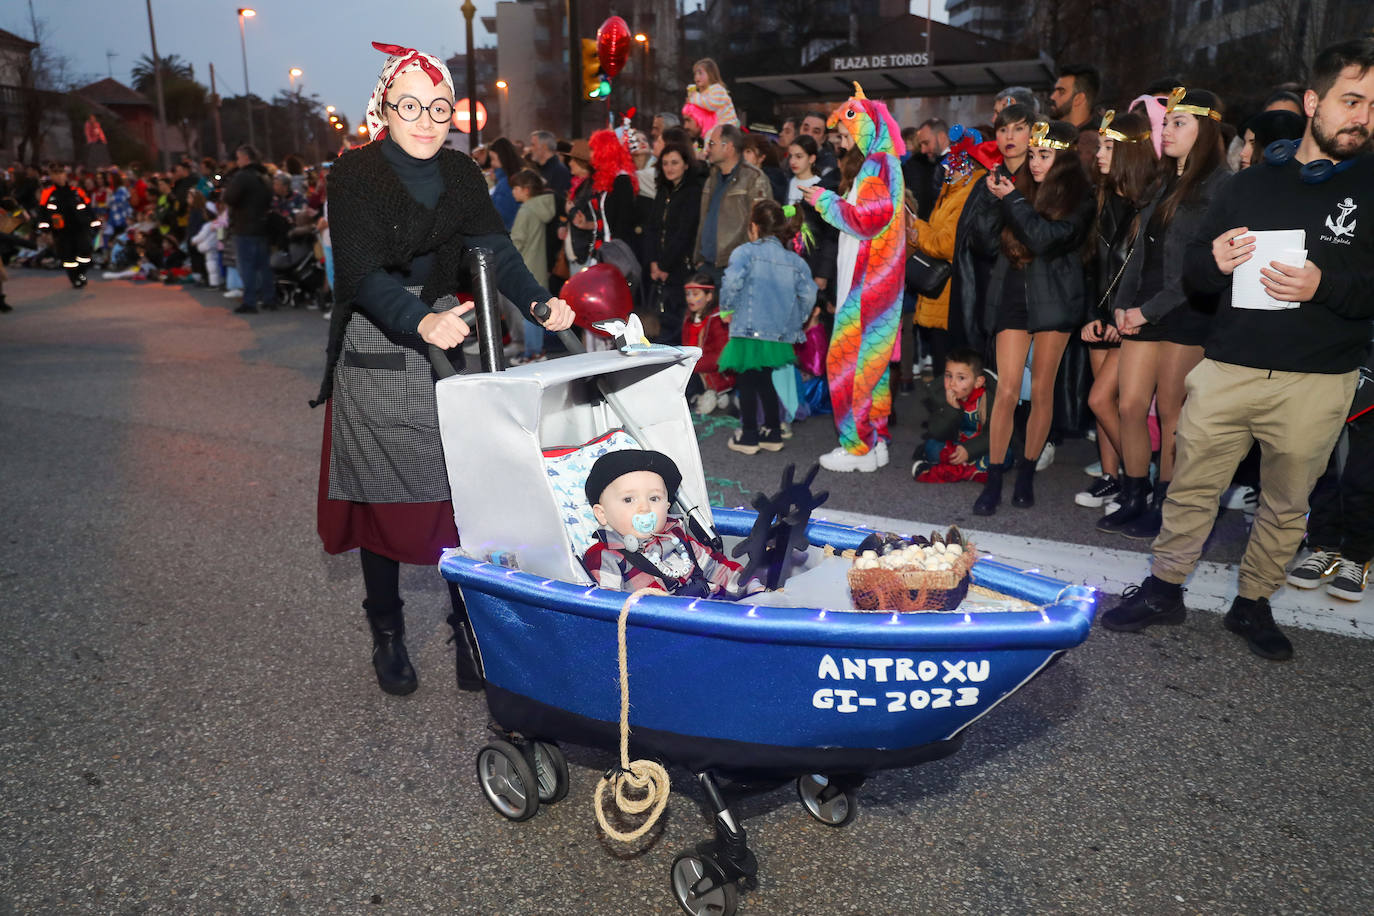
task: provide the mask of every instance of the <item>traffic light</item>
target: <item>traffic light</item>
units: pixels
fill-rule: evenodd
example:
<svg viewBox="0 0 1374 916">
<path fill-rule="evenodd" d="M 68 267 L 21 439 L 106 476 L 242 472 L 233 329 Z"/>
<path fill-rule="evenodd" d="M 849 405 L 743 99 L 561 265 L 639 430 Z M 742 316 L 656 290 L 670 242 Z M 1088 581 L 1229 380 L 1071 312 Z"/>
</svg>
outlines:
<svg viewBox="0 0 1374 916">
<path fill-rule="evenodd" d="M 584 98 L 595 100 L 604 99 L 609 95 L 611 90 L 610 81 L 601 70 L 596 40 L 591 39 L 582 39 L 582 75 Z"/>
</svg>

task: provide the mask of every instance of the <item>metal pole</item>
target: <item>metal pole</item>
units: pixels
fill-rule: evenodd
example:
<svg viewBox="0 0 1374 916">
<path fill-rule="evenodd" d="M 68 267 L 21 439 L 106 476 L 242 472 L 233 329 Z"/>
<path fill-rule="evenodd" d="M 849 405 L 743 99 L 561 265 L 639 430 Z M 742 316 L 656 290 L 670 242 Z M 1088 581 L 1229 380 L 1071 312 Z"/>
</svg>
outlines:
<svg viewBox="0 0 1374 916">
<path fill-rule="evenodd" d="M 222 162 L 227 156 L 223 139 L 220 111 L 220 101 L 216 88 L 216 77 L 214 65 L 211 61 L 209 68 L 211 83 L 211 101 L 216 144 L 216 158 Z"/>
<path fill-rule="evenodd" d="M 581 43 L 578 35 L 579 23 L 579 0 L 567 0 L 566 10 L 567 26 L 567 41 L 569 68 L 569 84 L 571 89 L 570 130 L 569 137 L 575 139 L 581 137 L 582 129 L 582 111 L 583 101 L 581 63 Z"/>
<path fill-rule="evenodd" d="M 476 9 L 471 0 L 464 0 L 461 10 L 465 18 L 466 52 L 466 73 L 469 119 L 470 150 L 480 144 L 481 134 L 478 117 L 478 105 L 475 55 L 473 33 L 473 19 Z"/>
<path fill-rule="evenodd" d="M 926 66 L 931 66 L 932 25 L 931 23 L 932 5 L 932 0 L 927 0 L 926 30 Z"/>
<path fill-rule="evenodd" d="M 167 148 L 167 125 L 162 77 L 161 72 L 161 61 L 157 49 L 151 0 L 146 0 L 146 4 L 154 68 L 154 79 L 157 98 L 161 136 L 159 144 L 160 157 L 163 171 L 168 171 L 169 163 Z"/>
<path fill-rule="evenodd" d="M 246 43 L 243 14 L 239 13 L 238 18 L 241 36 L 241 47 L 245 88 L 245 100 L 247 108 L 249 145 L 256 146 L 253 122 L 253 113 L 246 55 Z"/>
</svg>

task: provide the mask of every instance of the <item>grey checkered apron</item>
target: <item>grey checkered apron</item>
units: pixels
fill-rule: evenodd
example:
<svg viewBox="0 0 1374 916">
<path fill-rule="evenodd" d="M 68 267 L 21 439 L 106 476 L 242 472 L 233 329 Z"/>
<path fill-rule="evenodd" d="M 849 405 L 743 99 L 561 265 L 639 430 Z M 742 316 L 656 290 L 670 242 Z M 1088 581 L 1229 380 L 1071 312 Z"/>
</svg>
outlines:
<svg viewBox="0 0 1374 916">
<path fill-rule="evenodd" d="M 342 353 L 335 370 L 332 410 L 329 498 L 363 502 L 429 502 L 447 500 L 450 495 L 438 425 L 433 371 L 426 355 L 426 344 L 417 333 L 394 334 L 383 331 L 359 310 L 353 311 L 346 329 Z M 447 295 L 430 307 L 433 312 L 443 312 L 458 304 L 458 299 Z M 419 286 L 407 290 L 419 296 Z"/>
</svg>

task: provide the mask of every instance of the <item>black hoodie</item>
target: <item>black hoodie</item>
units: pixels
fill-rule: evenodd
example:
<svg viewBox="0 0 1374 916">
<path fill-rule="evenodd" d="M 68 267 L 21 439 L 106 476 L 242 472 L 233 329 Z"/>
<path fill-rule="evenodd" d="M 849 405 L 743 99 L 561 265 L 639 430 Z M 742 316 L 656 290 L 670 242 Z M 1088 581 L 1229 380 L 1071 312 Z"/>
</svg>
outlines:
<svg viewBox="0 0 1374 916">
<path fill-rule="evenodd" d="M 1294 159 L 1280 165 L 1263 162 L 1238 174 L 1214 199 L 1198 235 L 1188 244 L 1184 282 L 1195 291 L 1223 294 L 1205 349 L 1207 358 L 1231 364 L 1278 371 L 1335 374 L 1356 370 L 1370 341 L 1374 314 L 1374 156 L 1366 155 L 1323 183 L 1305 183 L 1299 176 L 1300 164 Z M 1241 227 L 1254 231 L 1305 229 L 1308 259 L 1323 272 L 1315 297 L 1296 308 L 1270 311 L 1234 308 L 1231 304 L 1231 278 L 1219 271 L 1212 254 L 1212 241 L 1224 232 Z"/>
</svg>

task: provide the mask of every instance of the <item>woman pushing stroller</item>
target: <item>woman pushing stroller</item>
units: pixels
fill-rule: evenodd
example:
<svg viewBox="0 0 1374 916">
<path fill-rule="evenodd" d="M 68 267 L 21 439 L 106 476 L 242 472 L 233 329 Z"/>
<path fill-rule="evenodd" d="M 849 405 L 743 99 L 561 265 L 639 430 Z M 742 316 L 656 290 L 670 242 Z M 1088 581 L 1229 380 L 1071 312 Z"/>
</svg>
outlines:
<svg viewBox="0 0 1374 916">
<path fill-rule="evenodd" d="M 418 683 L 405 646 L 399 563 L 434 565 L 444 548 L 458 546 L 437 419 L 433 370 L 425 352 L 432 345 L 461 360 L 460 344 L 471 331 L 454 297 L 466 280 L 459 274 L 464 248 L 479 246 L 492 250 L 497 289 L 528 314 L 532 305 L 547 302 L 551 315 L 541 324 L 556 332 L 572 325 L 573 311 L 534 280 L 507 235 L 477 165 L 463 153 L 443 148 L 455 96 L 452 78 L 440 58 L 412 49 L 373 43 L 388 56 L 366 110 L 372 142 L 339 158 L 330 175 L 330 214 L 336 281 L 325 377 L 313 406 L 326 405 L 317 512 L 317 528 L 327 553 L 359 549 L 366 597 L 363 604 L 373 636 L 372 659 L 381 690 L 398 696 L 414 692 Z M 450 584 L 459 687 L 482 689 L 481 671 L 461 594 Z"/>
</svg>

